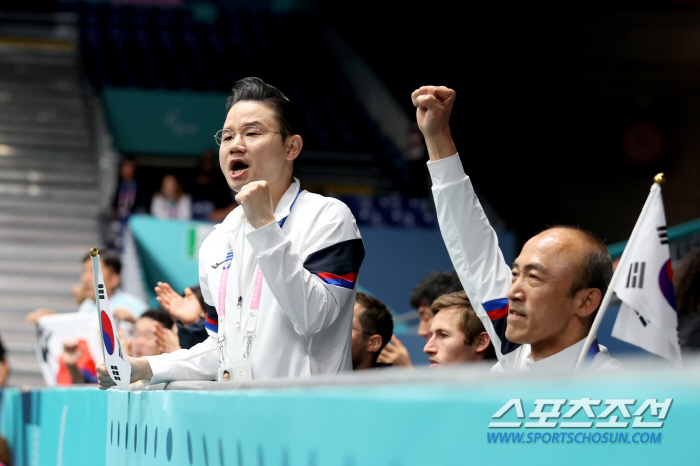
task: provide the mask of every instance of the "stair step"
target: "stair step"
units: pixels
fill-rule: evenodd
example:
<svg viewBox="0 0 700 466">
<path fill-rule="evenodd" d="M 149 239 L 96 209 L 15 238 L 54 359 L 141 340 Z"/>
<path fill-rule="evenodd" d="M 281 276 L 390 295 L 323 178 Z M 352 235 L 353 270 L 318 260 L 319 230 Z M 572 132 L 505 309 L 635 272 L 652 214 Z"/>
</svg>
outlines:
<svg viewBox="0 0 700 466">
<path fill-rule="evenodd" d="M 60 278 L 39 278 L 26 275 L 8 275 L 0 274 L 0 292 L 9 295 L 26 293 L 27 294 L 64 296 L 71 296 L 71 289 L 78 281 L 76 276 L 72 274 L 66 274 Z"/>
<path fill-rule="evenodd" d="M 46 200 L 69 201 L 84 203 L 94 202 L 99 197 L 96 189 L 75 189 L 45 186 L 41 187 L 33 183 L 7 182 L 0 184 L 0 195 L 15 196 L 15 199 L 34 199 L 41 198 Z"/>
<path fill-rule="evenodd" d="M 49 261 L 47 262 L 60 261 L 82 263 L 82 259 L 84 259 L 91 247 L 96 247 L 96 245 L 91 245 L 87 248 L 81 245 L 59 244 L 46 248 L 39 248 L 34 246 L 21 244 L 11 245 L 0 243 L 0 260 L 24 260 L 29 262 L 38 261 Z"/>
<path fill-rule="evenodd" d="M 0 132 L 6 133 L 10 132 L 23 135 L 29 138 L 45 138 L 50 141 L 57 137 L 70 137 L 86 139 L 90 137 L 90 133 L 86 127 L 67 125 L 61 121 L 50 124 L 44 124 L 38 125 L 34 122 L 19 122 L 15 120 L 9 122 L 0 122 Z"/>
<path fill-rule="evenodd" d="M 82 267 L 77 261 L 67 262 L 63 261 L 57 262 L 40 262 L 24 260 L 25 261 L 13 260 L 3 260 L 0 264 L 0 276 L 14 274 L 21 276 L 30 276 L 34 278 L 39 279 L 62 277 L 79 277 Z"/>
<path fill-rule="evenodd" d="M 66 219 L 93 219 L 97 218 L 99 207 L 93 203 L 81 202 L 63 202 L 37 201 L 33 198 L 10 198 L 3 199 L 0 196 L 0 212 L 7 214 L 18 214 L 25 213 L 28 215 L 55 215 L 60 216 Z"/>
<path fill-rule="evenodd" d="M 19 228 L 36 228 L 54 231 L 60 230 L 81 231 L 89 231 L 94 232 L 98 231 L 98 223 L 96 219 L 87 217 L 81 218 L 66 218 L 62 217 L 37 215 L 31 216 L 19 213 L 5 213 L 0 208 L 0 227 L 4 225 Z"/>
<path fill-rule="evenodd" d="M 0 296 L 0 315 L 11 313 L 21 314 L 24 318 L 28 313 L 40 308 L 45 308 L 54 310 L 58 312 L 73 312 L 77 311 L 78 307 L 70 294 L 70 289 L 67 294 L 50 296 L 48 295 L 6 295 Z"/>
<path fill-rule="evenodd" d="M 14 352 L 20 351 L 25 352 L 29 352 L 34 350 L 35 344 L 36 326 L 29 322 L 25 321 L 14 325 L 3 325 L 0 328 L 0 334 L 2 337 L 2 342 L 6 349 L 12 348 Z"/>
<path fill-rule="evenodd" d="M 98 172 L 97 165 L 92 154 L 85 154 L 85 161 L 77 159 L 73 153 L 70 161 L 61 161 L 57 160 L 50 154 L 25 151 L 24 158 L 21 153 L 16 153 L 11 156 L 0 157 L 0 174 L 5 171 L 14 169 L 28 171 L 35 171 L 41 174 L 51 174 L 59 176 L 69 176 L 76 175 L 93 180 L 97 180 Z M 35 155 L 35 158 L 31 158 L 27 155 Z"/>
<path fill-rule="evenodd" d="M 8 144 L 0 146 L 0 160 L 5 166 L 16 163 L 20 165 L 24 163 L 31 164 L 76 164 L 79 168 L 82 164 L 86 170 L 94 170 L 96 166 L 95 157 L 91 147 L 87 147 L 80 149 L 67 150 L 55 147 L 31 147 L 21 144 Z"/>
<path fill-rule="evenodd" d="M 76 78 L 70 79 L 55 79 L 39 84 L 7 79 L 3 78 L 0 78 L 0 89 L 13 92 L 24 92 L 28 93 L 37 92 L 49 92 L 58 96 L 71 96 L 80 95 L 81 89 L 80 80 Z M 0 54 L 0 60 L 2 60 L 2 54 Z"/>
<path fill-rule="evenodd" d="M 32 245 L 38 247 L 52 247 L 58 244 L 68 244 L 77 246 L 84 244 L 87 250 L 98 242 L 98 234 L 94 231 L 81 231 L 77 232 L 30 229 L 26 229 L 5 227 L 0 227 L 0 241 L 8 243 Z"/>
<path fill-rule="evenodd" d="M 14 133 L 4 133 L 0 135 L 0 144 L 21 146 L 38 150 L 54 148 L 64 148 L 71 149 L 86 150 L 92 147 L 92 142 L 83 138 L 77 137 L 70 135 L 65 135 L 43 138 L 37 138 L 28 134 Z"/>
<path fill-rule="evenodd" d="M 46 170 L 31 170 L 3 169 L 0 173 L 0 182 L 14 182 L 39 183 L 44 186 L 54 185 L 55 186 L 68 185 L 77 188 L 81 188 L 92 189 L 96 188 L 94 179 L 88 178 L 79 173 L 53 172 Z"/>
</svg>

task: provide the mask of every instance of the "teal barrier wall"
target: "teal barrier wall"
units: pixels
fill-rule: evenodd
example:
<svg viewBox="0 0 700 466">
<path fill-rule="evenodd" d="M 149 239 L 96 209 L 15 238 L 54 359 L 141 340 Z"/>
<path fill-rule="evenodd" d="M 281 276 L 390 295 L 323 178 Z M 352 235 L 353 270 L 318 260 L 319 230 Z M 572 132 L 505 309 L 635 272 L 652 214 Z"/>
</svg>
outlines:
<svg viewBox="0 0 700 466">
<path fill-rule="evenodd" d="M 15 389 L 6 389 L 2 391 L 0 429 L 10 445 L 13 460 L 12 464 L 16 466 L 53 465 L 99 465 L 104 463 L 106 448 L 105 440 L 108 416 L 106 395 L 93 388 L 77 388 L 65 389 L 55 388 L 21 392 Z"/>
<path fill-rule="evenodd" d="M 413 383 L 267 390 L 216 391 L 102 392 L 95 389 L 46 389 L 23 393 L 7 389 L 2 405 L 2 428 L 13 449 L 16 465 L 123 465 L 286 466 L 386 466 L 492 464 L 542 465 L 639 464 L 699 464 L 700 454 L 696 439 L 695 422 L 700 415 L 698 365 L 684 371 L 631 372 L 584 379 L 490 377 L 484 373 L 466 379 L 436 383 L 431 374 L 417 374 Z M 525 423 L 539 421 L 535 400 L 546 400 L 544 413 L 553 412 L 552 402 L 564 403 L 556 416 L 546 415 L 542 421 L 553 423 L 553 427 L 527 427 Z M 594 399 L 590 416 L 582 409 L 571 417 L 565 417 L 574 404 L 583 399 Z M 660 402 L 670 399 L 668 411 L 643 406 L 648 399 Z M 515 405 L 499 419 L 493 417 L 513 399 L 523 408 L 520 416 Z M 522 423 L 519 427 L 505 428 L 488 427 L 492 421 Z M 562 428 L 562 422 L 592 422 L 589 428 Z M 632 427 L 637 422 L 662 424 L 657 427 Z M 605 422 L 624 426 L 603 427 Z M 624 408 L 610 410 L 616 403 Z"/>
<path fill-rule="evenodd" d="M 114 139 L 115 146 L 121 153 L 185 156 L 198 156 L 207 148 L 215 147 L 214 135 L 223 125 L 226 114 L 225 105 L 227 94 L 220 93 L 112 88 L 104 88 L 101 96 L 106 114 L 110 131 Z"/>
</svg>

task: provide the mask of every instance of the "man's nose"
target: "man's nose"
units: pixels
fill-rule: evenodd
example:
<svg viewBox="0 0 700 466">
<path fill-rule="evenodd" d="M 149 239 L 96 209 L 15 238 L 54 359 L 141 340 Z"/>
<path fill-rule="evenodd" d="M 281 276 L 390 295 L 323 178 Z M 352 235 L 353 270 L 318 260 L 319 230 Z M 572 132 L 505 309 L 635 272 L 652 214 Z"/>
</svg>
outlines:
<svg viewBox="0 0 700 466">
<path fill-rule="evenodd" d="M 428 323 L 421 320 L 419 324 L 418 330 L 417 334 L 422 337 L 426 338 L 426 340 L 428 339 L 430 335 Z"/>
<path fill-rule="evenodd" d="M 424 347 L 424 353 L 425 353 L 432 356 L 436 353 L 436 351 L 434 343 L 434 337 L 431 336 Z"/>
<path fill-rule="evenodd" d="M 522 282 L 518 279 L 511 283 L 507 296 L 508 300 L 522 300 L 524 297 L 522 286 Z"/>
</svg>

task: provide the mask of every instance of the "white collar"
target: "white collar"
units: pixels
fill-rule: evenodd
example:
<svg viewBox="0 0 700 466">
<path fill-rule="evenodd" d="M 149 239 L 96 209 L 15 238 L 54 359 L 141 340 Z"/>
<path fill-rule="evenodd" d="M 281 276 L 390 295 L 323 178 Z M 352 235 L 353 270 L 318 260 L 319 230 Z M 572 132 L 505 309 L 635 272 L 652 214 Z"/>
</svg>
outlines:
<svg viewBox="0 0 700 466">
<path fill-rule="evenodd" d="M 579 356 L 584 345 L 586 338 L 585 338 L 559 352 L 535 362 L 531 356 L 531 345 L 523 345 L 521 358 L 522 362 L 519 366 L 519 370 L 523 371 L 534 370 L 565 369 L 574 370 Z"/>
</svg>

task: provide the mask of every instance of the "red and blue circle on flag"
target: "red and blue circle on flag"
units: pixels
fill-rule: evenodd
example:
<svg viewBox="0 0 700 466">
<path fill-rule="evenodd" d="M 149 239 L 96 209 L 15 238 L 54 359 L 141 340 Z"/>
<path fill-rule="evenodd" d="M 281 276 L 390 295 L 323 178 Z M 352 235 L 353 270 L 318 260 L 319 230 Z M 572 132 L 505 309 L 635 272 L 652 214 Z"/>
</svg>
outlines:
<svg viewBox="0 0 700 466">
<path fill-rule="evenodd" d="M 113 354 L 115 346 L 113 329 L 111 320 L 104 310 L 101 313 L 102 332 L 104 345 L 106 350 L 109 355 Z"/>
</svg>

